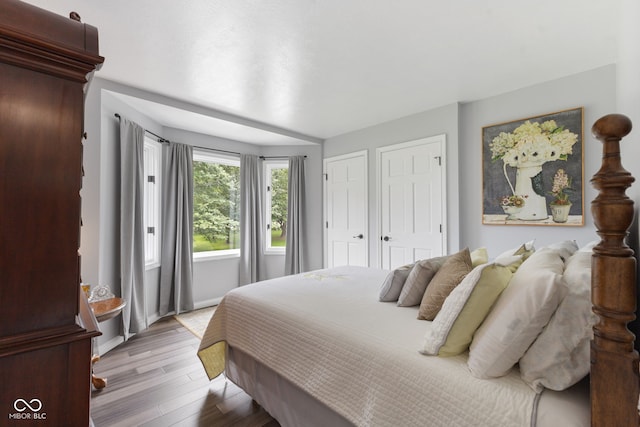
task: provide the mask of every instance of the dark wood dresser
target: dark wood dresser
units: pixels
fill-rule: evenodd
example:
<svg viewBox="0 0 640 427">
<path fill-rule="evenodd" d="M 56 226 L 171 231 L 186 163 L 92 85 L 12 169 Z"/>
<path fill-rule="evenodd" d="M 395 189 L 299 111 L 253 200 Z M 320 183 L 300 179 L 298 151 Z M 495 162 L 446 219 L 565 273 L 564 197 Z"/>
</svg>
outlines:
<svg viewBox="0 0 640 427">
<path fill-rule="evenodd" d="M 0 0 L 0 425 L 16 425 L 87 426 L 90 422 L 91 339 L 99 333 L 96 321 L 80 288 L 80 260 L 78 250 L 80 241 L 84 92 L 90 75 L 104 60 L 98 54 L 98 34 L 96 28 L 79 22 L 79 16 L 62 17 L 16 0 Z"/>
</svg>

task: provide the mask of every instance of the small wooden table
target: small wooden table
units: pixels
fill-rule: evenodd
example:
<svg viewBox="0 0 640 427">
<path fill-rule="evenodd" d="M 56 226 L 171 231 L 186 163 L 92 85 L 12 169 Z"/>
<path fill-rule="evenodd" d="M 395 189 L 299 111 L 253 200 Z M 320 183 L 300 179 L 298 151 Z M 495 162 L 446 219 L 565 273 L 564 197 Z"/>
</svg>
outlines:
<svg viewBox="0 0 640 427">
<path fill-rule="evenodd" d="M 113 297 L 107 299 L 91 302 L 89 304 L 98 322 L 102 322 L 110 319 L 118 315 L 126 305 L 126 301 L 124 299 L 117 297 Z M 97 389 L 101 389 L 105 387 L 107 383 L 107 379 L 98 377 L 92 374 L 92 384 Z M 101 358 L 97 354 L 93 356 L 91 361 L 92 365 Z"/>
</svg>

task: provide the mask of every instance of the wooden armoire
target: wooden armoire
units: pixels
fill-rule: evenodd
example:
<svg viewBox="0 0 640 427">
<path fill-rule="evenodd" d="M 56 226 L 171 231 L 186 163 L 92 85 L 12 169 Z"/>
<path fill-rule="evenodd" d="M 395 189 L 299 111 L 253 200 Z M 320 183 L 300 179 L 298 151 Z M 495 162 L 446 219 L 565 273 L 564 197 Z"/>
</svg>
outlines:
<svg viewBox="0 0 640 427">
<path fill-rule="evenodd" d="M 90 75 L 104 60 L 98 54 L 98 34 L 96 28 L 80 22 L 76 13 L 63 17 L 16 0 L 0 0 L 0 425 L 86 426 L 90 424 L 90 366 L 92 338 L 100 333 L 85 297 L 80 291 L 80 256 L 78 252 L 80 241 L 84 92 Z"/>
</svg>

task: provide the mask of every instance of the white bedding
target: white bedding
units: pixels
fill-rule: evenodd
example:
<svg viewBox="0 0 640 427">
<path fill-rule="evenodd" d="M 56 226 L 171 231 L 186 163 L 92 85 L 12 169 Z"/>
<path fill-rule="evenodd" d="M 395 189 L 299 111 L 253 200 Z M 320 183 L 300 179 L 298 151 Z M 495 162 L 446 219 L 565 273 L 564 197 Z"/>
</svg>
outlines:
<svg viewBox="0 0 640 427">
<path fill-rule="evenodd" d="M 210 377 L 217 376 L 224 367 L 224 341 L 268 367 L 356 425 L 397 426 L 399 421 L 404 425 L 443 425 L 524 426 L 535 425 L 534 409 L 539 395 L 523 382 L 515 369 L 501 379 L 483 380 L 471 377 L 466 364 L 467 354 L 449 358 L 422 355 L 418 351 L 430 322 L 417 320 L 417 308 L 397 307 L 395 303 L 378 302 L 379 289 L 388 271 L 355 267 L 341 267 L 267 281 L 238 288 L 228 293 L 219 306 L 206 331 L 198 353 Z"/>
</svg>

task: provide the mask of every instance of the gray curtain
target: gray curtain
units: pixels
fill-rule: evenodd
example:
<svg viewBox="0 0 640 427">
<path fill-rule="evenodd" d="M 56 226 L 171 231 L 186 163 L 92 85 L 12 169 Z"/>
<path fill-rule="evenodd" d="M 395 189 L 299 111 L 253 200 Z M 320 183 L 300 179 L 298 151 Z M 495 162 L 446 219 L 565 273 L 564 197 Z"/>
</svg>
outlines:
<svg viewBox="0 0 640 427">
<path fill-rule="evenodd" d="M 145 299 L 144 279 L 145 261 L 145 241 L 143 213 L 144 185 L 144 129 L 135 123 L 121 117 L 120 122 L 120 192 L 121 196 L 120 205 L 120 252 L 121 296 L 127 303 L 122 312 L 123 327 L 125 340 L 132 334 L 142 331 L 148 327 Z"/>
<path fill-rule="evenodd" d="M 240 259 L 239 284 L 243 285 L 259 281 L 262 274 L 262 252 L 264 239 L 263 234 L 264 229 L 260 162 L 258 156 L 241 154 L 240 179 L 240 236 L 241 240 Z"/>
<path fill-rule="evenodd" d="M 288 177 L 288 208 L 287 213 L 286 238 L 285 275 L 296 274 L 304 271 L 304 245 L 305 241 L 304 236 L 305 200 L 305 170 L 304 166 L 305 160 L 304 156 L 294 156 L 289 158 Z"/>
<path fill-rule="evenodd" d="M 173 310 L 176 314 L 183 312 L 190 311 L 194 309 L 192 284 L 193 280 L 192 268 L 193 260 L 192 250 L 193 244 L 192 230 L 193 226 L 193 166 L 192 147 L 188 145 L 170 142 L 167 150 L 164 165 L 162 233 L 159 314 L 164 316 Z"/>
</svg>

